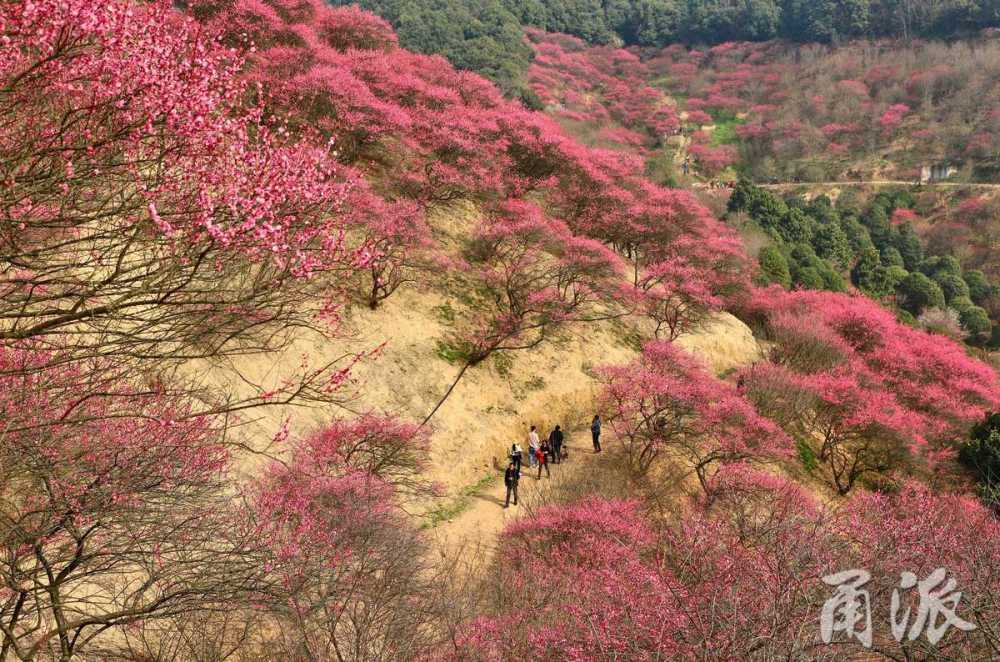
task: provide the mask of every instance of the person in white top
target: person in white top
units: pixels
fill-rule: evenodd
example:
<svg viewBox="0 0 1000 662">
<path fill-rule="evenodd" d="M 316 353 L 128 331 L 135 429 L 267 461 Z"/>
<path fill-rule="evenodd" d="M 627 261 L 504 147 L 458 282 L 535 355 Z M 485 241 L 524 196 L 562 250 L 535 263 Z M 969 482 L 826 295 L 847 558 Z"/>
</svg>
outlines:
<svg viewBox="0 0 1000 662">
<path fill-rule="evenodd" d="M 532 425 L 528 436 L 529 456 L 529 462 L 531 467 L 536 466 L 538 461 L 536 457 L 536 454 L 540 447 L 540 441 L 539 436 L 534 425 Z"/>
<path fill-rule="evenodd" d="M 522 450 L 518 444 L 514 443 L 512 446 L 510 454 L 510 462 L 516 465 L 517 471 L 520 472 L 523 458 L 523 454 Z"/>
</svg>

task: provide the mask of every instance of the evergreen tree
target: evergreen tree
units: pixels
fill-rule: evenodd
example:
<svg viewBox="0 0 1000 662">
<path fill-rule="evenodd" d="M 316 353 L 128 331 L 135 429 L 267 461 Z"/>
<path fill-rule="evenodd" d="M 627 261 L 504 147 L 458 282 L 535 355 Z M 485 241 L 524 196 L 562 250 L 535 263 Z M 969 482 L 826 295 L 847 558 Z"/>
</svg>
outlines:
<svg viewBox="0 0 1000 662">
<path fill-rule="evenodd" d="M 940 287 L 945 297 L 945 301 L 949 303 L 958 297 L 970 297 L 970 291 L 968 286 L 962 277 L 953 273 L 940 271 L 935 273 L 933 279 Z"/>
<path fill-rule="evenodd" d="M 790 243 L 802 244 L 810 242 L 812 238 L 814 222 L 803 210 L 796 208 L 792 208 L 781 218 L 776 229 L 779 235 L 786 241 Z"/>
<path fill-rule="evenodd" d="M 891 294 L 893 290 L 891 278 L 886 267 L 882 265 L 879 254 L 873 247 L 863 252 L 851 273 L 851 279 L 854 285 L 873 298 L 880 299 Z"/>
<path fill-rule="evenodd" d="M 906 222 L 899 226 L 894 236 L 894 245 L 903 259 L 903 264 L 909 271 L 913 271 L 917 270 L 924 259 L 924 250 L 923 245 L 919 237 L 909 222 Z"/>
<path fill-rule="evenodd" d="M 893 266 L 905 267 L 905 262 L 901 254 L 895 246 L 886 246 L 881 252 L 881 259 L 883 264 L 888 267 Z"/>
<path fill-rule="evenodd" d="M 845 269 L 851 265 L 853 254 L 852 248 L 847 235 L 838 221 L 831 221 L 817 227 L 813 236 L 812 244 L 818 256 L 828 260 Z"/>
<path fill-rule="evenodd" d="M 945 306 L 944 295 L 940 287 L 923 273 L 911 273 L 898 284 L 897 292 L 901 298 L 901 306 L 914 315 L 918 315 L 926 308 L 940 308 Z"/>
<path fill-rule="evenodd" d="M 768 245 L 761 249 L 758 258 L 761 279 L 764 284 L 779 284 L 787 290 L 791 285 L 791 278 L 788 261 L 778 248 L 772 245 Z"/>
<path fill-rule="evenodd" d="M 985 274 L 979 270 L 971 270 L 964 273 L 963 277 L 969 289 L 969 295 L 972 301 L 981 306 L 993 293 L 994 288 L 986 278 Z"/>
<path fill-rule="evenodd" d="M 959 317 L 962 326 L 969 334 L 971 340 L 980 342 L 988 338 L 992 330 L 992 324 L 986 311 L 982 308 L 978 306 L 971 306 L 960 312 Z"/>
<path fill-rule="evenodd" d="M 889 244 L 891 238 L 892 232 L 888 214 L 883 206 L 876 204 L 871 207 L 863 220 L 869 231 L 871 239 L 877 249 L 881 249 Z"/>
</svg>

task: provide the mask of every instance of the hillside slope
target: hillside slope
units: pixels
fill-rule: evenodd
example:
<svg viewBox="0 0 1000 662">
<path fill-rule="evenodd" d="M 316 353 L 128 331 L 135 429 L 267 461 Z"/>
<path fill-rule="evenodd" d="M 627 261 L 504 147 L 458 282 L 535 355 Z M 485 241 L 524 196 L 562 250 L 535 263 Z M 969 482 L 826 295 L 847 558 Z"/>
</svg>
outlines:
<svg viewBox="0 0 1000 662">
<path fill-rule="evenodd" d="M 601 366 L 627 363 L 637 357 L 640 339 L 650 333 L 648 324 L 634 316 L 619 320 L 570 326 L 559 340 L 536 349 L 512 351 L 469 371 L 429 424 L 432 431 L 428 478 L 445 486 L 451 496 L 488 475 L 493 475 L 514 441 L 524 446 L 530 424 L 546 432 L 556 423 L 578 425 L 591 417 L 599 384 L 594 371 Z M 319 364 L 351 352 L 364 352 L 378 347 L 376 355 L 364 359 L 352 370 L 352 383 L 345 388 L 343 411 L 328 408 L 274 407 L 253 418 L 251 443 L 259 448 L 267 446 L 286 418 L 297 435 L 305 435 L 326 423 L 332 414 L 376 412 L 419 421 L 430 412 L 448 388 L 460 367 L 440 355 L 439 344 L 452 328 L 445 311 L 461 310 L 463 303 L 431 279 L 416 287 L 404 287 L 375 311 L 360 306 L 351 310 L 344 330 L 347 335 L 340 343 L 318 335 L 302 334 L 283 354 L 245 357 L 231 364 L 236 372 L 267 388 L 292 376 L 303 353 Z M 721 376 L 761 358 L 761 351 L 749 328 L 729 313 L 723 313 L 676 341 Z M 226 367 L 215 366 L 212 380 L 231 389 L 239 382 Z"/>
<path fill-rule="evenodd" d="M 982 543 L 999 537 L 1000 380 L 961 343 L 900 320 L 886 276 L 906 269 L 906 309 L 981 301 L 994 296 L 989 281 L 952 258 L 924 255 L 907 192 L 876 195 L 865 210 L 819 198 L 785 201 L 742 181 L 726 216 L 645 163 L 642 150 L 603 149 L 578 140 L 555 120 L 507 99 L 487 81 L 401 47 L 389 23 L 355 7 L 332 7 L 321 0 L 36 0 L 0 4 L 0 496 L 0 660 L 234 660 L 398 662 L 425 660 L 839 659 L 873 651 L 892 659 L 984 659 L 1000 648 L 1000 550 Z M 884 605 L 900 578 L 953 576 L 968 625 L 937 638 L 901 637 L 881 623 L 871 643 L 840 631 L 831 646 L 818 644 L 815 624 L 832 587 L 821 579 L 846 568 L 870 568 L 872 600 Z M 665 94 L 617 76 L 638 58 L 615 53 L 600 72 L 616 122 L 638 121 L 642 138 L 609 124 L 611 136 L 650 150 L 683 118 Z M 569 432 L 570 463 L 546 479 L 524 476 L 525 497 L 516 514 L 498 504 L 500 467 L 508 445 L 558 422 Z M 739 231 L 749 215 L 796 263 L 753 259 Z M 721 168 L 732 152 L 706 135 L 676 142 Z M 842 263 L 861 249 L 860 291 L 851 289 L 813 245 Z M 461 572 L 467 535 L 497 543 L 473 573 Z M 607 452 L 588 454 L 588 419 L 601 412 Z M 989 204 L 960 204 L 972 223 L 989 214 Z"/>
</svg>

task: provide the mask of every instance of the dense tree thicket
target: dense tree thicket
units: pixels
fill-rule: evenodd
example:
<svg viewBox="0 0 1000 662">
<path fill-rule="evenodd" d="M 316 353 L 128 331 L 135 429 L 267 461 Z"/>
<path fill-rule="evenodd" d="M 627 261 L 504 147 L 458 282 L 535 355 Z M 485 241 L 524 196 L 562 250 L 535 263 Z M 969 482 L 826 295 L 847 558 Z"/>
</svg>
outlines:
<svg viewBox="0 0 1000 662">
<path fill-rule="evenodd" d="M 522 29 L 517 18 L 501 0 L 332 0 L 330 4 L 339 5 L 359 4 L 363 9 L 379 14 L 393 25 L 404 48 L 421 53 L 443 55 L 458 68 L 478 72 L 497 83 L 508 93 L 514 92 L 531 58 L 531 50 L 524 41 Z"/>
<path fill-rule="evenodd" d="M 403 46 L 420 52 L 445 54 L 457 67 L 475 70 L 511 88 L 527 64 L 530 53 L 520 44 L 521 25 L 578 36 L 589 43 L 662 47 L 671 43 L 714 44 L 729 41 L 760 41 L 778 38 L 801 42 L 832 42 L 859 37 L 944 37 L 997 25 L 1000 20 L 1000 7 L 988 0 L 743 0 L 569 0 L 360 0 L 361 6 L 388 19 L 398 31 Z M 357 0 L 331 0 L 336 5 L 358 4 Z"/>
<path fill-rule="evenodd" d="M 951 165 L 957 178 L 994 182 L 1000 169 L 1000 145 L 996 142 L 1000 113 L 980 100 L 998 96 L 996 70 L 1000 45 L 992 32 L 980 38 L 954 42 L 861 40 L 839 48 L 813 45 L 793 46 L 784 42 L 720 44 L 708 50 L 671 46 L 644 60 L 647 70 L 646 84 L 663 89 L 678 101 L 677 114 L 687 113 L 691 130 L 706 129 L 715 143 L 738 147 L 738 169 L 756 181 L 816 181 L 874 179 L 919 180 L 923 167 L 933 164 Z M 602 48 L 578 48 L 577 59 L 602 59 Z"/>
<path fill-rule="evenodd" d="M 969 441 L 964 444 L 960 450 L 959 458 L 975 475 L 979 483 L 980 497 L 995 510 L 1000 510 L 1000 413 L 991 412 L 986 415 L 983 421 L 973 427 Z"/>
<path fill-rule="evenodd" d="M 791 441 L 814 441 L 837 489 L 844 494 L 864 477 L 890 478 L 883 453 L 929 465 L 1000 401 L 995 373 L 949 340 L 908 329 L 870 299 L 818 292 L 752 291 L 740 239 L 691 193 L 649 183 L 640 158 L 576 143 L 550 118 L 505 100 L 493 85 L 436 57 L 402 50 L 388 22 L 354 7 L 329 7 L 320 0 L 37 0 L 0 3 L 0 560 L 0 660 L 322 660 L 507 659 L 477 652 L 484 644 L 522 648 L 520 625 L 490 637 L 493 609 L 480 610 L 411 515 L 435 490 L 425 479 L 434 429 L 377 409 L 355 414 L 344 406 L 346 384 L 364 385 L 351 367 L 362 358 L 340 321 L 350 306 L 377 307 L 407 282 L 442 294 L 457 307 L 448 353 L 464 361 L 453 383 L 493 352 L 527 351 L 597 319 L 637 314 L 652 318 L 644 358 L 628 367 L 602 369 L 609 424 L 635 449 L 633 468 L 680 459 L 702 490 L 661 562 L 646 566 L 645 524 L 617 507 L 589 506 L 604 540 L 624 541 L 626 551 L 590 557 L 568 548 L 521 558 L 505 549 L 495 557 L 518 564 L 487 595 L 514 595 L 523 613 L 569 631 L 541 631 L 565 659 L 681 658 L 775 656 L 761 641 L 791 641 L 783 657 L 796 656 L 802 614 L 815 619 L 814 604 L 759 591 L 767 574 L 781 587 L 823 566 L 796 537 L 811 532 L 796 521 L 758 555 L 712 512 L 771 481 L 734 462 L 764 464 L 790 455 Z M 975 600 L 968 611 L 982 635 L 963 640 L 960 659 L 982 659 L 995 649 L 997 554 L 970 554 L 996 535 L 996 522 L 969 499 L 937 499 L 912 488 L 902 510 L 866 494 L 852 500 L 850 548 L 877 579 L 900 574 L 886 548 L 905 551 L 924 561 L 911 570 L 946 564 Z M 773 343 L 762 372 L 737 374 L 737 387 L 722 384 L 668 343 L 717 310 L 739 303 Z M 919 272 L 936 283 L 929 296 L 979 297 L 989 281 L 955 277 L 955 262 L 944 257 Z M 644 125 L 651 138 L 671 126 L 671 113 L 645 114 L 651 105 L 624 103 L 622 119 Z M 264 434 L 251 432 L 264 408 L 310 405 L 312 421 L 282 417 Z M 806 509 L 784 507 L 766 492 L 749 525 Z M 454 211 L 459 200 L 469 212 L 466 232 L 452 234 L 432 211 Z M 806 212 L 786 201 L 797 239 L 810 236 Z M 298 354 L 310 337 L 339 358 Z M 557 511 L 546 527 L 572 545 Z M 639 638 L 649 625 L 670 635 L 661 643 Z M 608 641 L 592 612 L 601 613 L 619 638 Z M 237 362 L 275 367 L 260 378 Z M 570 574 L 541 574 L 552 557 Z M 893 659 L 928 658 L 910 645 Z M 920 512 L 919 529 L 901 526 L 910 512 Z M 720 596 L 740 609 L 720 612 Z M 794 551 L 790 573 L 780 555 Z M 529 591 L 543 585 L 544 605 Z M 735 590 L 718 590 L 723 575 Z"/>
<path fill-rule="evenodd" d="M 738 173 L 756 182 L 808 182 L 884 180 L 917 181 L 930 176 L 934 165 L 947 167 L 947 177 L 955 181 L 996 181 L 1000 168 L 1000 111 L 980 101 L 1000 95 L 1000 32 L 951 43 L 919 40 L 906 44 L 890 40 L 858 40 L 844 46 L 796 45 L 781 41 L 723 43 L 706 50 L 676 44 L 658 51 L 588 45 L 581 38 L 531 29 L 526 33 L 536 52 L 526 78 L 534 99 L 586 143 L 637 153 L 647 159 L 648 174 L 657 182 L 735 179 Z M 934 242 L 967 259 L 971 266 L 1000 277 L 1000 266 L 991 265 L 992 201 L 960 194 L 923 202 L 921 207 L 944 205 L 949 224 L 936 223 Z"/>
<path fill-rule="evenodd" d="M 808 201 L 798 196 L 782 198 L 746 182 L 740 182 L 730 199 L 729 208 L 732 213 L 744 213 L 771 237 L 774 243 L 760 251 L 758 258 L 760 268 L 759 277 L 765 283 L 808 289 L 843 291 L 848 287 L 844 274 L 849 273 L 851 283 L 872 298 L 896 305 L 901 315 L 928 330 L 977 343 L 989 340 L 994 327 L 990 311 L 996 308 L 1000 287 L 978 269 L 965 269 L 955 256 L 948 254 L 932 254 L 913 228 L 918 217 L 912 210 L 913 196 L 904 190 L 877 194 L 862 208 L 846 197 L 834 205 L 823 195 Z"/>
</svg>

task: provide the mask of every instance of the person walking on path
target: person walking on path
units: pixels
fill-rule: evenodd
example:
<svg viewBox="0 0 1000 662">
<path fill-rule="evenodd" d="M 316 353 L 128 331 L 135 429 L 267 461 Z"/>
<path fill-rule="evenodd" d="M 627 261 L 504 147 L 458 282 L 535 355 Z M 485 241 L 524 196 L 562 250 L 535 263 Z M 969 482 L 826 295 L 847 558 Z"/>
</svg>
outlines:
<svg viewBox="0 0 1000 662">
<path fill-rule="evenodd" d="M 528 436 L 529 456 L 529 462 L 531 467 L 536 466 L 537 458 L 537 452 L 540 447 L 540 441 L 539 436 L 536 430 L 536 426 L 532 425 Z"/>
<path fill-rule="evenodd" d="M 552 451 L 553 461 L 557 464 L 561 463 L 562 448 L 564 436 L 559 425 L 556 425 L 549 436 L 549 441 Z"/>
<path fill-rule="evenodd" d="M 595 453 L 600 453 L 602 449 L 600 444 L 601 424 L 601 420 L 599 415 L 595 415 L 591 425 L 592 439 Z"/>
<path fill-rule="evenodd" d="M 506 499 L 503 508 L 509 508 L 511 497 L 513 494 L 513 502 L 515 506 L 518 505 L 518 483 L 520 476 L 520 465 L 512 461 L 509 464 L 505 472 L 504 481 L 506 488 Z"/>
<path fill-rule="evenodd" d="M 551 478 L 548 462 L 548 455 L 551 450 L 547 440 L 544 440 L 537 452 L 537 458 L 539 463 L 537 480 L 541 480 L 542 469 L 544 468 L 547 477 Z"/>
<path fill-rule="evenodd" d="M 516 442 L 512 446 L 510 453 L 510 462 L 516 465 L 517 471 L 520 472 L 522 464 L 523 453 L 522 450 Z"/>
</svg>

